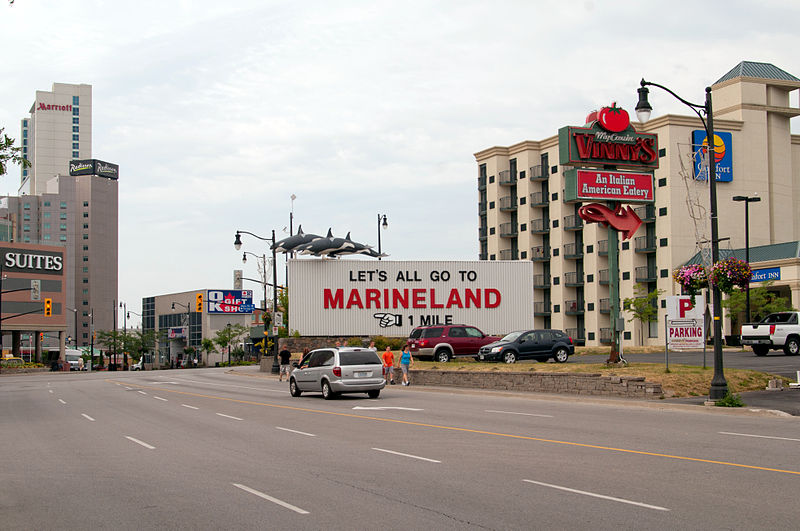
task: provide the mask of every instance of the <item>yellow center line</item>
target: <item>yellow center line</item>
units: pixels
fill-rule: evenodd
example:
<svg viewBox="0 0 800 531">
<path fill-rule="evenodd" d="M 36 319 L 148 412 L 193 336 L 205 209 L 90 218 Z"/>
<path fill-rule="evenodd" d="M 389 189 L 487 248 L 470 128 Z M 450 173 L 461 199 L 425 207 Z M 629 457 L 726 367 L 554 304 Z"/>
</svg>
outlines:
<svg viewBox="0 0 800 531">
<path fill-rule="evenodd" d="M 236 399 L 190 392 L 159 388 L 106 379 L 107 382 L 196 397 L 220 400 L 242 404 L 262 406 L 280 409 L 338 416 L 366 420 L 370 420 L 445 430 L 540 442 L 624 453 L 711 464 L 796 475 L 800 475 L 800 471 L 787 470 L 699 458 L 605 446 L 550 439 L 521 435 L 495 432 L 466 428 L 395 419 L 384 418 L 348 413 L 327 411 L 314 409 Z"/>
</svg>

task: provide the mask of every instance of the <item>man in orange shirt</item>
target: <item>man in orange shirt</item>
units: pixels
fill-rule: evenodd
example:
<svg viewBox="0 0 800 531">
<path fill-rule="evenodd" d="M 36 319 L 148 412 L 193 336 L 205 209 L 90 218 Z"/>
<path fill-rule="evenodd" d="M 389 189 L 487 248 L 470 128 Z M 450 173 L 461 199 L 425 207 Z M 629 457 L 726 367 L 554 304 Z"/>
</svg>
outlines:
<svg viewBox="0 0 800 531">
<path fill-rule="evenodd" d="M 390 346 L 387 346 L 382 356 L 385 376 L 387 383 L 394 385 L 395 383 L 393 378 L 394 362 L 394 357 Z"/>
</svg>

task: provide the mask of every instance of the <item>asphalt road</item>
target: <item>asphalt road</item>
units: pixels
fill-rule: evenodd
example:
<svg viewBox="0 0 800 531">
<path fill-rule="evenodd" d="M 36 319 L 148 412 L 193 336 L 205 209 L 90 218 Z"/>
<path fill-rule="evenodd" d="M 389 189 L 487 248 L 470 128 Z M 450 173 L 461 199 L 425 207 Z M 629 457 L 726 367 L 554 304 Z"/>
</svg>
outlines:
<svg viewBox="0 0 800 531">
<path fill-rule="evenodd" d="M 290 398 L 286 384 L 251 370 L 233 374 L 220 368 L 126 373 L 8 375 L 0 378 L 0 443 L 4 452 L 0 478 L 0 526 L 4 529 L 446 529 L 795 528 L 800 514 L 796 498 L 800 482 L 800 419 L 675 405 L 476 392 L 463 392 L 392 386 L 375 401 L 359 396 L 324 402 L 317 394 Z"/>
</svg>

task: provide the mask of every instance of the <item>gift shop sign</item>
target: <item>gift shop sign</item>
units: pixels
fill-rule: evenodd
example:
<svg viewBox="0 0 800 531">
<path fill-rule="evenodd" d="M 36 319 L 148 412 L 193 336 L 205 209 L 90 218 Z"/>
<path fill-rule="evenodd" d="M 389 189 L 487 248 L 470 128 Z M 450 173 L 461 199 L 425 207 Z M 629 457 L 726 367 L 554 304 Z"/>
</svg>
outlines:
<svg viewBox="0 0 800 531">
<path fill-rule="evenodd" d="M 207 313 L 212 314 L 235 314 L 252 313 L 254 309 L 252 290 L 208 290 L 206 303 L 207 307 Z"/>
</svg>

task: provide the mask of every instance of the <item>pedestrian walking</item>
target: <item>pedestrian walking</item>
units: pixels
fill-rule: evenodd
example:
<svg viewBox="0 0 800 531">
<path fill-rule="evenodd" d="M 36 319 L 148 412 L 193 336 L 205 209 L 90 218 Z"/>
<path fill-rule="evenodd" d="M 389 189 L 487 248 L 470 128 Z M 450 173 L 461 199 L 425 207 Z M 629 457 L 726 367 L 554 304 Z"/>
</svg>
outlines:
<svg viewBox="0 0 800 531">
<path fill-rule="evenodd" d="M 368 348 L 370 350 L 377 352 L 377 349 L 374 341 L 370 341 Z"/>
<path fill-rule="evenodd" d="M 405 344 L 401 351 L 400 361 L 400 365 L 402 373 L 403 380 L 402 385 L 406 386 L 410 385 L 409 377 L 408 374 L 409 368 L 413 366 L 414 361 L 409 349 L 409 345 Z"/>
<path fill-rule="evenodd" d="M 387 346 L 382 356 L 383 361 L 384 373 L 387 383 L 393 385 L 395 384 L 393 376 L 394 366 L 394 356 L 390 346 Z"/>
<path fill-rule="evenodd" d="M 290 370 L 290 363 L 291 353 L 285 346 L 279 353 L 280 362 L 280 366 L 279 381 L 282 381 L 283 375 L 286 374 L 288 382 Z"/>
</svg>

